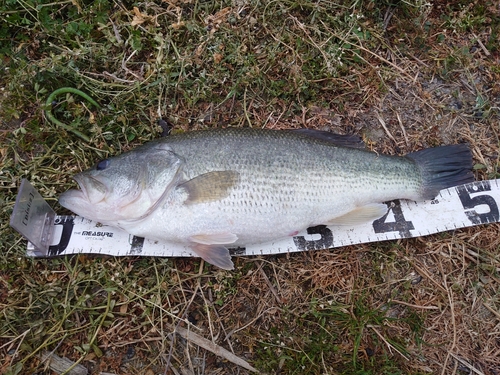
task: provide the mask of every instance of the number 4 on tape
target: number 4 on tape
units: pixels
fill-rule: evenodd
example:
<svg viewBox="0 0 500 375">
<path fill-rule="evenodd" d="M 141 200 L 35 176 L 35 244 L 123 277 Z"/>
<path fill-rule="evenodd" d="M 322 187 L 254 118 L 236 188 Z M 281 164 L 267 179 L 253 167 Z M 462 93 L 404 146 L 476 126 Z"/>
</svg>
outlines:
<svg viewBox="0 0 500 375">
<path fill-rule="evenodd" d="M 399 232 L 400 236 L 405 238 L 412 236 L 409 230 L 414 230 L 415 228 L 412 221 L 407 221 L 404 216 L 402 211 L 401 204 L 400 200 L 395 200 L 387 203 L 388 207 L 388 211 L 382 218 L 378 219 L 373 222 L 373 226 L 375 233 Z M 392 213 L 394 217 L 394 221 L 387 221 L 388 217 Z"/>
</svg>

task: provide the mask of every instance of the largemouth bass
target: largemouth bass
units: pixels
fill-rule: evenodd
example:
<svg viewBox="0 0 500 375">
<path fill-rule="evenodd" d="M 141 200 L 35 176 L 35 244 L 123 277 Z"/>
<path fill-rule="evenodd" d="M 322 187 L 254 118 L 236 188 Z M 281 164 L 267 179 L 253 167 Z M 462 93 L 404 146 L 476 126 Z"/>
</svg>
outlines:
<svg viewBox="0 0 500 375">
<path fill-rule="evenodd" d="M 73 176 L 81 189 L 64 192 L 59 199 L 61 205 L 86 218 L 123 229 L 131 234 L 165 242 L 184 244 L 208 262 L 224 269 L 233 269 L 233 264 L 227 248 L 261 243 L 295 235 L 306 228 L 317 225 L 349 225 L 376 220 L 386 214 L 387 206 L 383 202 L 395 199 L 405 199 L 420 201 L 434 198 L 441 189 L 473 181 L 471 153 L 466 143 L 420 150 L 402 157 L 382 155 L 359 148 L 359 142 L 348 138 L 344 141 L 323 132 L 313 131 L 302 132 L 246 129 L 215 129 L 181 134 L 153 141 L 121 155 L 100 161 L 95 167 Z"/>
</svg>

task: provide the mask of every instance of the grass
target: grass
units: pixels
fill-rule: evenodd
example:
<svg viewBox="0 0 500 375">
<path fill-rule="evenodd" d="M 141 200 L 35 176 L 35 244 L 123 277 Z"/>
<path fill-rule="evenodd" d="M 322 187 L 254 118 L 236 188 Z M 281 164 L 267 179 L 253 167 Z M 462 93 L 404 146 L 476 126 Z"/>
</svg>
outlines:
<svg viewBox="0 0 500 375">
<path fill-rule="evenodd" d="M 50 373 L 41 355 L 49 351 L 85 367 L 90 373 L 185 374 L 250 373 L 173 331 L 181 326 L 246 360 L 262 373 L 307 374 L 499 374 L 499 224 L 395 242 L 362 245 L 333 250 L 259 258 L 237 258 L 235 271 L 224 272 L 194 259 L 119 258 L 79 256 L 59 259 L 26 259 L 24 240 L 7 225 L 21 178 L 28 178 L 59 214 L 66 213 L 57 203 L 58 195 L 72 186 L 71 176 L 109 155 L 120 153 L 159 136 L 158 119 L 167 120 L 176 132 L 217 127 L 315 128 L 362 135 L 369 147 L 378 152 L 403 154 L 424 147 L 468 141 L 474 153 L 477 179 L 499 178 L 500 44 L 500 14 L 496 1 L 370 1 L 348 0 L 310 2 L 298 0 L 240 2 L 187 0 L 163 2 L 8 0 L 0 4 L 0 200 L 0 357 L 0 374 Z M 63 86 L 83 91 L 99 102 L 100 110 L 73 93 L 64 93 L 46 106 L 47 96 Z M 47 120 L 47 109 L 69 129 Z"/>
</svg>

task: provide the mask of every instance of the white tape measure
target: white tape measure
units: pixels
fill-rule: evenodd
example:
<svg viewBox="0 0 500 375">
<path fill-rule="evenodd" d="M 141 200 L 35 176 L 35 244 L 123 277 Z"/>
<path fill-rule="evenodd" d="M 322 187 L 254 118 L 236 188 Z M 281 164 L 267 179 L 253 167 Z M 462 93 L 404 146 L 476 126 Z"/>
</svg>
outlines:
<svg viewBox="0 0 500 375">
<path fill-rule="evenodd" d="M 499 213 L 500 199 L 500 179 L 475 182 L 443 190 L 434 200 L 423 202 L 396 200 L 387 203 L 389 209 L 385 216 L 373 222 L 351 227 L 339 226 L 328 227 L 323 225 L 310 228 L 296 236 L 275 241 L 231 250 L 232 255 L 238 256 L 275 254 L 334 248 L 348 245 L 415 237 L 477 225 L 500 221 Z M 48 257 L 82 253 L 118 256 L 140 256 L 187 257 L 195 256 L 188 247 L 171 243 L 166 244 L 131 235 L 119 229 L 97 223 L 78 216 L 57 216 L 27 180 L 23 180 L 11 220 L 11 225 L 29 239 L 27 254 L 31 256 Z"/>
</svg>

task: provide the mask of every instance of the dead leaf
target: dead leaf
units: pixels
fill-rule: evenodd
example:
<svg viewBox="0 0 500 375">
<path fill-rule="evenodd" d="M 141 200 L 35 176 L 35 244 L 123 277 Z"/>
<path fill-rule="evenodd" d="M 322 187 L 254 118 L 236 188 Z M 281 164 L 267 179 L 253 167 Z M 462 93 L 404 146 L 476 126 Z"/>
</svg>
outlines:
<svg viewBox="0 0 500 375">
<path fill-rule="evenodd" d="M 72 5 L 74 5 L 76 7 L 79 14 L 82 12 L 82 9 L 78 1 L 76 0 L 71 0 Z"/>
<path fill-rule="evenodd" d="M 135 26 L 140 25 L 147 22 L 151 22 L 157 26 L 156 17 L 150 16 L 144 13 L 141 13 L 139 9 L 137 7 L 133 7 L 134 15 L 132 22 L 131 21 L 131 26 Z"/>
<path fill-rule="evenodd" d="M 121 305 L 119 309 L 120 313 L 123 314 L 127 313 L 128 309 L 128 303 Z"/>
<path fill-rule="evenodd" d="M 212 28 L 210 28 L 210 33 L 212 34 L 219 28 L 220 24 L 227 21 L 228 16 L 232 13 L 232 9 L 231 7 L 227 7 L 214 14 L 215 15 L 210 15 L 205 19 L 205 23 Z"/>
<path fill-rule="evenodd" d="M 184 21 L 181 21 L 174 23 L 169 26 L 175 30 L 178 30 L 185 26 L 185 22 Z"/>
<path fill-rule="evenodd" d="M 219 64 L 223 58 L 223 55 L 219 53 L 215 53 L 213 56 L 214 62 L 217 64 Z"/>
<path fill-rule="evenodd" d="M 133 9 L 135 14 L 131 23 L 132 26 L 140 25 L 146 21 L 144 16 L 143 15 L 136 6 Z"/>
<path fill-rule="evenodd" d="M 203 53 L 205 49 L 205 42 L 202 43 L 198 46 L 196 47 L 195 51 L 195 55 L 196 57 L 200 57 Z"/>
</svg>

